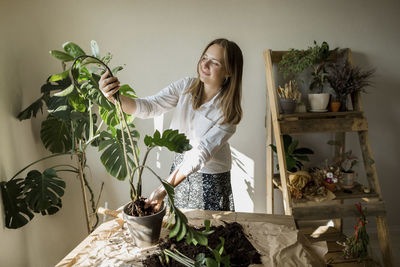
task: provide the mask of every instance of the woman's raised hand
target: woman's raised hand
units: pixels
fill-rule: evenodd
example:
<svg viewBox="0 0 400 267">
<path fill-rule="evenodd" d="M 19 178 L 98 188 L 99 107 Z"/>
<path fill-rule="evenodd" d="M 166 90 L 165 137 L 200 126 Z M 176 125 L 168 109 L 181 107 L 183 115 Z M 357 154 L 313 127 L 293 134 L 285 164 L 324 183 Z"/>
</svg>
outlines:
<svg viewBox="0 0 400 267">
<path fill-rule="evenodd" d="M 119 85 L 120 83 L 117 77 L 107 77 L 110 75 L 109 71 L 106 71 L 101 77 L 99 81 L 99 88 L 100 90 L 103 94 L 110 102 L 114 103 L 114 99 L 113 95 L 119 91 L 120 87 Z"/>
</svg>

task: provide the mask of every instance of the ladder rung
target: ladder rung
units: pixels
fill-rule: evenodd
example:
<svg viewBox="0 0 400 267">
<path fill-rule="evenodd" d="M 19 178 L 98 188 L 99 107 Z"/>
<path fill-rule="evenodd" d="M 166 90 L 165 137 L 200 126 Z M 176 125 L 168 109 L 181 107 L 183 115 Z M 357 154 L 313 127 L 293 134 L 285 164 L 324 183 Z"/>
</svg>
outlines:
<svg viewBox="0 0 400 267">
<path fill-rule="evenodd" d="M 293 207 L 292 209 L 294 218 L 297 220 L 309 220 L 338 218 L 351 217 L 356 217 L 360 215 L 354 204 L 331 204 L 329 205 L 323 205 L 300 207 Z M 378 202 L 362 203 L 363 208 L 366 208 L 366 216 L 382 216 L 386 215 L 385 206 L 383 200 Z"/>
<path fill-rule="evenodd" d="M 322 132 L 343 132 L 364 131 L 368 130 L 368 125 L 367 121 L 364 117 L 358 118 L 352 117 L 354 118 L 337 118 L 329 119 L 331 118 L 319 119 L 300 120 L 292 121 L 279 121 L 282 134 L 311 133 Z"/>
</svg>

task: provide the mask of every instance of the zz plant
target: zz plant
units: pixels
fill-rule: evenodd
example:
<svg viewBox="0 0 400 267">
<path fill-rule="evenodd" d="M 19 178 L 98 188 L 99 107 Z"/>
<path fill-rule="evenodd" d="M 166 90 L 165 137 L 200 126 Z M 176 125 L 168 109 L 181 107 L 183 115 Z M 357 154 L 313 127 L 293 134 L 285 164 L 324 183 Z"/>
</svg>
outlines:
<svg viewBox="0 0 400 267">
<path fill-rule="evenodd" d="M 208 241 L 207 236 L 212 233 L 209 221 L 205 221 L 206 230 L 199 231 L 188 225 L 187 217 L 174 205 L 174 188 L 167 182 L 160 177 L 150 168 L 146 165 L 146 161 L 151 150 L 156 147 L 165 147 L 174 152 L 182 153 L 192 148 L 188 140 L 184 134 L 180 134 L 177 130 L 172 130 L 168 129 L 161 134 L 157 131 L 151 136 L 145 135 L 144 142 L 147 148 L 142 163 L 139 162 L 137 140 L 133 140 L 133 137 L 139 137 L 139 134 L 133 135 L 131 129 L 132 125 L 129 124 L 122 110 L 118 93 L 115 97 L 115 109 L 107 110 L 99 110 L 103 120 L 108 125 L 108 131 L 104 131 L 100 133 L 101 140 L 99 146 L 99 150 L 105 150 L 101 156 L 102 161 L 108 172 L 116 177 L 129 179 L 131 201 L 127 208 L 131 216 L 143 214 L 141 202 L 143 202 L 142 195 L 142 175 L 145 168 L 152 172 L 166 189 L 171 215 L 168 228 L 174 219 L 175 224 L 173 225 L 169 234 L 169 238 L 175 238 L 179 241 L 185 238 L 187 243 L 196 245 L 199 244 L 207 247 L 213 252 L 215 259 L 207 258 L 203 255 L 199 255 L 196 259 L 197 264 L 207 264 L 207 266 L 218 266 L 216 262 L 229 266 L 229 256 L 223 254 L 224 239 L 221 239 L 221 244 L 214 250 L 208 247 Z M 105 63 L 93 56 L 82 55 L 75 58 L 70 71 L 74 84 L 77 90 L 86 84 L 90 83 L 91 80 L 80 82 L 78 78 L 80 73 L 87 73 L 85 66 L 87 61 L 101 66 L 113 75 L 113 73 Z M 165 255 L 175 256 L 179 254 L 166 250 Z M 136 187 L 134 184 L 134 177 L 137 172 L 137 177 Z M 119 158 L 114 158 L 116 153 Z M 111 113 L 112 119 L 108 119 Z M 112 161 L 112 165 L 107 164 Z M 94 87 L 98 89 L 98 85 Z"/>
</svg>

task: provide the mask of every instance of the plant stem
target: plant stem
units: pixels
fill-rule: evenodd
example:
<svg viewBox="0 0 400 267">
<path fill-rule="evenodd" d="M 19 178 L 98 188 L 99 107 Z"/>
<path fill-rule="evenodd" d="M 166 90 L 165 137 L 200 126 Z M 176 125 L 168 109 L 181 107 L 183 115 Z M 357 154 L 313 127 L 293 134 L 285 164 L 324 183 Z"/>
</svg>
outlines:
<svg viewBox="0 0 400 267">
<path fill-rule="evenodd" d="M 121 116 L 122 121 L 121 121 L 124 126 L 127 130 L 129 140 L 132 148 L 132 152 L 134 156 L 135 164 L 137 166 L 139 166 L 139 161 L 137 153 L 136 145 L 134 144 L 129 125 L 127 123 L 123 114 L 119 97 L 118 98 L 117 100 L 119 104 L 119 111 L 121 114 L 120 118 Z M 135 200 L 137 197 L 141 197 L 141 172 L 139 169 L 138 182 L 137 190 L 135 193 Z M 132 185 L 133 186 L 130 186 L 134 188 L 133 183 L 133 176 L 134 174 L 132 172 L 132 176 L 129 176 L 129 180 Z"/>
<path fill-rule="evenodd" d="M 75 167 L 75 166 L 67 164 L 57 164 L 59 165 L 52 166 L 52 168 L 61 167 L 62 166 L 66 167 L 70 167 L 76 171 L 77 172 L 78 172 L 78 168 Z"/>
<path fill-rule="evenodd" d="M 60 170 L 56 170 L 56 172 L 69 172 L 78 173 L 79 175 L 79 171 L 77 171 L 66 169 L 62 169 Z"/>
<path fill-rule="evenodd" d="M 22 169 L 13 176 L 10 180 L 14 179 L 15 177 L 27 169 L 31 166 L 43 160 L 45 160 L 53 157 L 65 155 L 70 155 L 70 153 L 56 153 L 58 154 L 54 154 L 43 158 L 33 162 Z"/>
<path fill-rule="evenodd" d="M 120 120 L 121 132 L 123 148 L 125 165 L 126 166 L 127 174 L 130 180 L 129 181 L 131 185 L 131 193 L 130 191 L 131 196 L 131 200 L 135 200 L 137 196 L 135 189 L 131 180 L 132 176 L 130 171 L 131 171 L 129 167 L 128 156 L 126 148 L 125 136 L 124 127 L 122 120 L 123 114 L 121 114 L 121 106 L 119 101 L 117 100 L 116 99 L 115 104 L 117 112 L 118 119 Z M 133 146 L 132 149 L 135 149 Z"/>
<path fill-rule="evenodd" d="M 178 262 L 184 265 L 185 266 L 190 267 L 194 267 L 195 265 L 195 261 L 189 258 L 175 249 L 175 252 L 173 252 L 167 249 L 164 249 L 164 254 L 172 258 Z"/>
<path fill-rule="evenodd" d="M 137 185 L 137 191 L 139 196 L 141 196 L 142 186 L 142 179 L 143 167 L 139 168 L 139 171 Z M 147 158 L 149 154 L 149 152 L 155 147 L 151 147 L 149 148 L 148 148 L 145 154 L 144 158 L 142 162 L 142 166 L 145 166 L 146 160 L 147 162 Z"/>
<path fill-rule="evenodd" d="M 83 197 L 84 207 L 86 222 L 87 226 L 88 234 L 90 234 L 92 230 L 90 225 L 89 218 L 89 213 L 88 209 L 86 192 L 85 185 L 84 176 L 83 171 L 85 164 L 84 160 L 85 156 L 84 152 L 80 152 L 82 153 L 77 153 L 77 157 L 79 170 L 79 176 L 81 184 L 81 189 Z"/>
<path fill-rule="evenodd" d="M 90 127 L 89 134 L 89 140 L 93 138 L 94 133 L 93 132 L 93 126 L 94 128 L 93 124 L 92 109 L 92 103 L 90 99 L 89 100 L 89 121 L 90 125 L 89 129 Z"/>
<path fill-rule="evenodd" d="M 96 209 L 94 199 L 94 195 L 93 191 L 89 185 L 88 181 L 87 181 L 85 173 L 83 173 L 83 176 L 85 185 L 89 191 L 90 196 L 90 200 L 92 208 L 92 214 L 94 214 L 96 218 L 96 221 L 93 227 L 91 224 L 91 232 L 97 226 L 98 220 L 98 214 L 96 213 Z M 90 217 L 89 218 L 90 220 Z"/>
</svg>

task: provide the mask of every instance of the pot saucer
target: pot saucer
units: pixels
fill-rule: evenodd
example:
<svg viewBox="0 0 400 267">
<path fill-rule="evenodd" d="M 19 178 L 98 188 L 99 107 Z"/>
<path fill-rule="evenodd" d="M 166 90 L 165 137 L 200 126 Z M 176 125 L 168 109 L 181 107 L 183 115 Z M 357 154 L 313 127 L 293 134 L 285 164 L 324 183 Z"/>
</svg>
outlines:
<svg viewBox="0 0 400 267">
<path fill-rule="evenodd" d="M 312 110 L 312 109 L 308 111 L 313 112 L 325 112 L 329 111 L 327 109 L 323 109 L 319 110 L 321 109 L 316 110 Z"/>
</svg>

